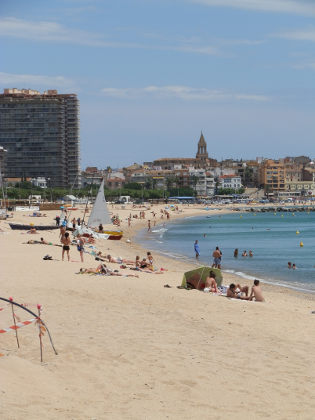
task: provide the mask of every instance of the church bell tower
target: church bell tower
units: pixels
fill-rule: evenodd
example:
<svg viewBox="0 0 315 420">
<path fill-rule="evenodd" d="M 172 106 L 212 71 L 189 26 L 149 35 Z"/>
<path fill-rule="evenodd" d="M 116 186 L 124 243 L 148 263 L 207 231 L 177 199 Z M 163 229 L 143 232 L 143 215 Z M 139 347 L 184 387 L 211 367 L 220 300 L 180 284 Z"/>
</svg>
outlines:
<svg viewBox="0 0 315 420">
<path fill-rule="evenodd" d="M 207 146 L 207 145 L 202 132 L 201 133 L 200 138 L 198 144 L 198 150 L 196 155 L 196 159 L 202 161 L 204 161 L 208 159 Z"/>
</svg>

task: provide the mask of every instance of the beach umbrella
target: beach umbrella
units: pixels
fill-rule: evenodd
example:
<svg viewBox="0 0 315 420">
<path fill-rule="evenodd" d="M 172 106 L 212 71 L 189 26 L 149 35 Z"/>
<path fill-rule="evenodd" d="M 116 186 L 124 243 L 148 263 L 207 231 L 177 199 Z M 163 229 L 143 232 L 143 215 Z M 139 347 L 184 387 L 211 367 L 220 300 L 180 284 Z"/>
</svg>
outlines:
<svg viewBox="0 0 315 420">
<path fill-rule="evenodd" d="M 221 286 L 223 278 L 222 275 L 221 270 L 216 268 L 212 268 L 208 266 L 203 266 L 196 268 L 196 269 L 185 272 L 183 278 L 181 287 L 187 288 L 187 283 L 188 283 L 198 290 L 203 290 L 205 286 L 205 281 L 211 270 L 215 273 L 215 276 L 218 287 Z"/>
</svg>

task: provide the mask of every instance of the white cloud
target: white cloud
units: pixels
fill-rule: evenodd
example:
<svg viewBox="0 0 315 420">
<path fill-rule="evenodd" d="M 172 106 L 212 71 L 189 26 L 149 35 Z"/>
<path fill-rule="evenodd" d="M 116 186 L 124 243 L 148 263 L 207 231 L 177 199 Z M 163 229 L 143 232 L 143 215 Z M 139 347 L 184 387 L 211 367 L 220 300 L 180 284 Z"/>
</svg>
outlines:
<svg viewBox="0 0 315 420">
<path fill-rule="evenodd" d="M 15 74 L 0 72 L 0 83 L 6 87 L 27 88 L 31 86 L 52 88 L 50 89 L 59 88 L 70 88 L 75 86 L 72 80 L 61 76 L 53 76 L 37 75 Z"/>
<path fill-rule="evenodd" d="M 210 55 L 216 54 L 217 50 L 213 46 L 193 44 L 183 42 L 178 43 L 175 45 L 168 45 L 164 44 L 160 45 L 149 44 L 149 45 L 138 43 L 110 41 L 106 40 L 103 34 L 99 34 L 68 28 L 58 23 L 46 21 L 34 22 L 24 20 L 15 18 L 0 18 L 0 37 L 10 37 L 40 42 L 53 42 L 75 44 L 86 46 L 109 48 L 118 48 L 141 49 L 167 51 L 174 51 Z"/>
<path fill-rule="evenodd" d="M 204 4 L 202 5 L 210 6 L 229 7 L 239 9 L 267 12 L 287 13 L 310 16 L 315 16 L 315 4 L 313 0 L 245 0 L 187 0 L 193 3 Z"/>
<path fill-rule="evenodd" d="M 301 41 L 306 41 L 315 42 L 315 29 L 313 28 L 310 29 L 295 31 L 286 32 L 273 35 L 276 37 L 285 39 Z"/>
<path fill-rule="evenodd" d="M 100 38 L 100 36 L 83 31 L 67 28 L 55 22 L 43 21 L 37 22 L 33 22 L 15 18 L 2 18 L 0 21 L 0 36 L 19 38 L 36 41 L 45 41 L 66 42 L 76 44 L 91 46 L 102 46 L 106 45 L 106 42 Z"/>
<path fill-rule="evenodd" d="M 223 90 L 213 90 L 205 88 L 194 88 L 186 86 L 170 85 L 172 86 L 155 86 L 153 85 L 142 88 L 106 88 L 102 89 L 102 93 L 109 97 L 120 98 L 135 98 L 152 96 L 162 98 L 175 98 L 185 100 L 210 101 L 214 102 L 223 101 L 244 101 L 265 102 L 271 100 L 267 96 L 256 94 L 239 93 L 227 92 Z"/>
</svg>

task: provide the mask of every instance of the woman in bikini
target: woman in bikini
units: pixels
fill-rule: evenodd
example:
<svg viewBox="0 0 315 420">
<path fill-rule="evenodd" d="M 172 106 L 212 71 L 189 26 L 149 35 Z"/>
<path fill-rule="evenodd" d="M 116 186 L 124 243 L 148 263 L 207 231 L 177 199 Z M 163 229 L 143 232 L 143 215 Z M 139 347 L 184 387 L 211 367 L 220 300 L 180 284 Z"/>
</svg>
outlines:
<svg viewBox="0 0 315 420">
<path fill-rule="evenodd" d="M 68 261 L 70 261 L 70 253 L 69 255 L 70 248 L 70 244 L 71 242 L 70 237 L 68 232 L 65 232 L 64 236 L 61 238 L 61 242 L 63 246 L 62 247 L 62 261 L 64 261 L 64 255 L 66 251 L 67 255 Z"/>
</svg>

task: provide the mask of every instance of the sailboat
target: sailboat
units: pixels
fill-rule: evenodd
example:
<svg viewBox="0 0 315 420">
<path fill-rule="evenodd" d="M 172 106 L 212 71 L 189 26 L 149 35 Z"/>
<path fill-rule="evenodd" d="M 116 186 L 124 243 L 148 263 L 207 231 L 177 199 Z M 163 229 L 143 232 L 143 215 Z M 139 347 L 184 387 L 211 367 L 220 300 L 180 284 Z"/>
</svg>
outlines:
<svg viewBox="0 0 315 420">
<path fill-rule="evenodd" d="M 111 224 L 111 219 L 108 211 L 105 197 L 104 192 L 104 178 L 102 181 L 98 192 L 88 221 L 87 226 L 91 228 L 97 228 L 101 224 Z"/>
<path fill-rule="evenodd" d="M 94 237 L 112 240 L 120 240 L 123 235 L 123 231 L 103 230 L 103 233 L 95 232 L 95 229 L 98 229 L 100 224 L 105 225 L 112 224 L 111 218 L 109 214 L 105 197 L 104 192 L 104 180 L 103 178 L 98 192 L 87 224 L 87 228 L 84 228 L 84 230 L 93 234 Z"/>
</svg>

